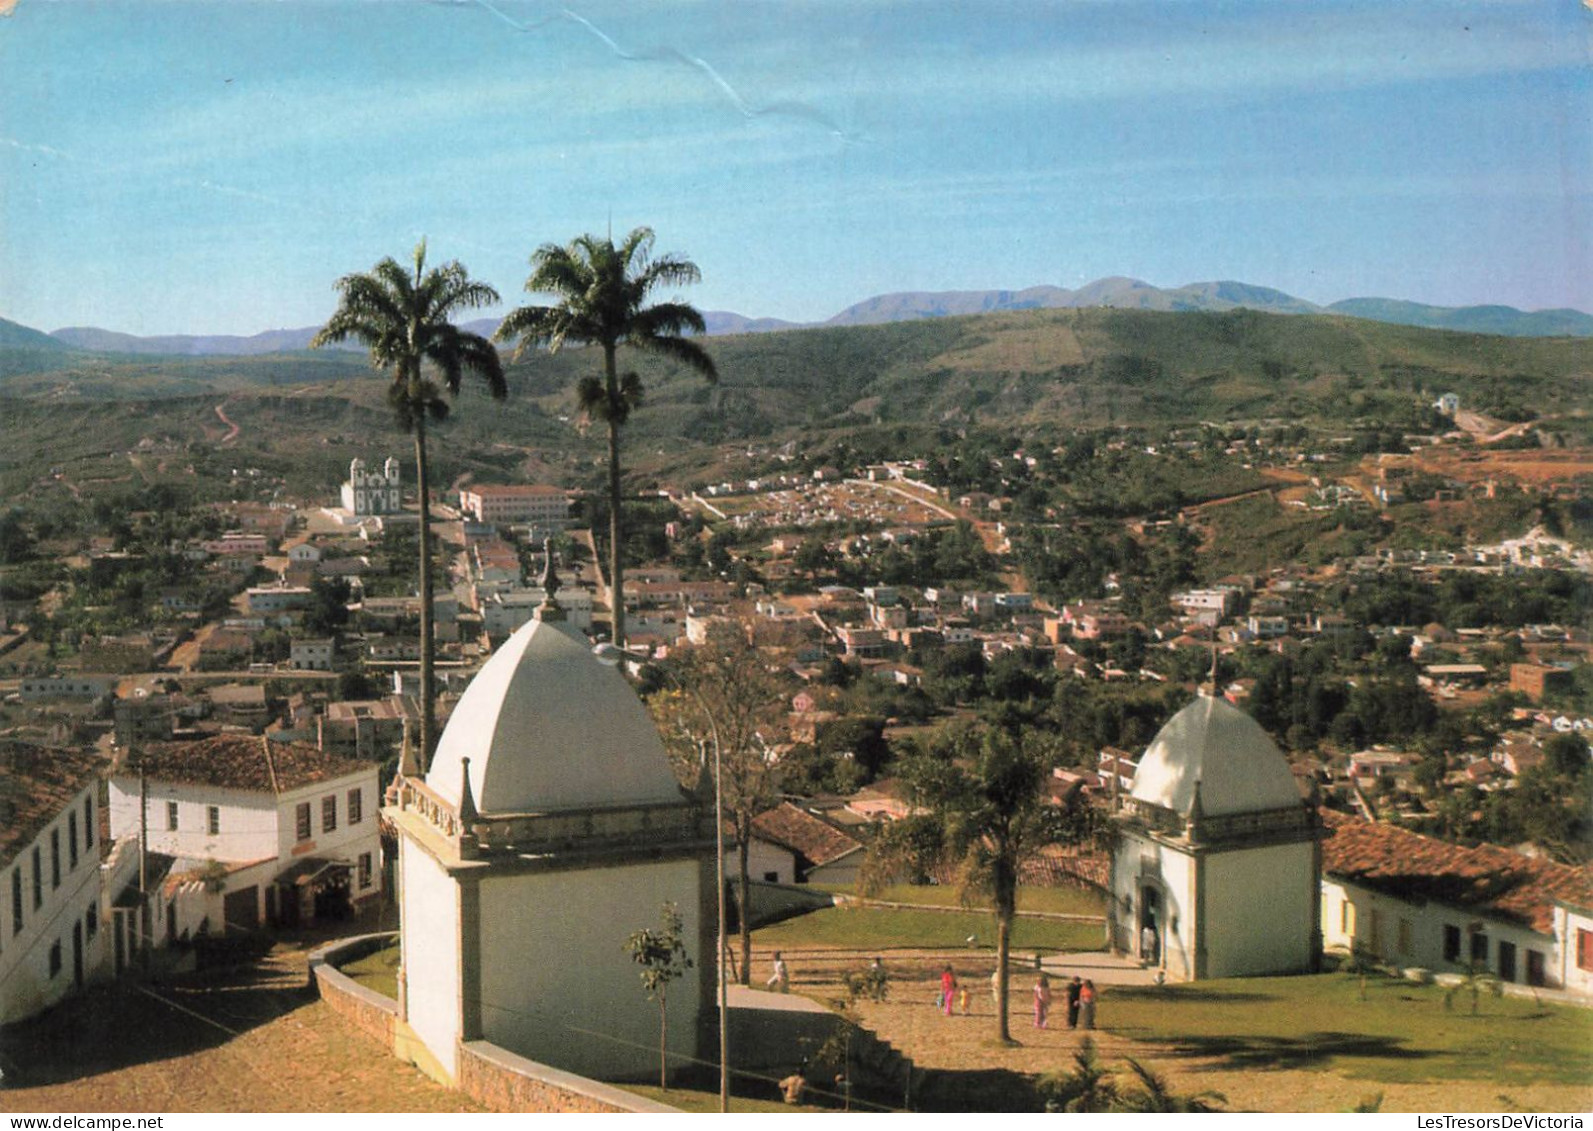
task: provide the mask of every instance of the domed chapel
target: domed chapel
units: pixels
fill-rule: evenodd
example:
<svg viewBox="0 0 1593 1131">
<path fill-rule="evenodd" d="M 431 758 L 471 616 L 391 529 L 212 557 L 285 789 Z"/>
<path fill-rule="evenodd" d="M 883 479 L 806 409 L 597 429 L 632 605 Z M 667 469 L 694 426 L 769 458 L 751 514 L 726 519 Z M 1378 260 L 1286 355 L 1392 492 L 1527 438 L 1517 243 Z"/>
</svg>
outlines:
<svg viewBox="0 0 1593 1131">
<path fill-rule="evenodd" d="M 1174 981 L 1305 972 L 1318 967 L 1322 943 L 1320 920 L 1321 828 L 1314 804 L 1304 801 L 1285 758 L 1260 725 L 1226 700 L 1203 692 L 1165 724 L 1143 755 L 1115 826 L 1109 919 L 1113 949 L 1135 955 Z"/>
<path fill-rule="evenodd" d="M 670 1049 L 694 1056 L 711 1041 L 715 968 L 714 841 L 711 810 L 678 786 L 657 729 L 619 670 L 598 660 L 583 635 L 566 625 L 551 592 L 548 601 L 485 664 L 458 702 L 423 780 L 411 763 L 395 783 L 387 813 L 397 831 L 401 946 L 400 1015 L 452 1079 L 458 1080 L 461 1046 L 479 1040 L 563 1070 L 601 1079 L 641 1079 L 657 1072 L 658 1017 L 625 945 L 632 931 L 659 926 L 661 903 L 675 903 L 694 968 L 669 988 Z"/>
</svg>

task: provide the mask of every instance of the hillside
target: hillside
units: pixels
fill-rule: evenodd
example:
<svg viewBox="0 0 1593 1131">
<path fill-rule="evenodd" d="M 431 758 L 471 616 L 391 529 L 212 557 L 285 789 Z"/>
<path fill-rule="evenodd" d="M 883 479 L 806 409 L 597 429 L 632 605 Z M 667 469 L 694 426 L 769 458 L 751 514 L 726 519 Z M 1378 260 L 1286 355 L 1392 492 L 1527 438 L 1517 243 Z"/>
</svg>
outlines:
<svg viewBox="0 0 1593 1131">
<path fill-rule="evenodd" d="M 1509 421 L 1582 411 L 1593 352 L 1583 339 L 1486 337 L 1322 315 L 1277 315 L 1248 310 L 1176 313 L 1092 308 L 1030 310 L 871 325 L 742 334 L 715 339 L 711 347 L 722 377 L 714 388 L 662 358 L 632 356 L 649 390 L 647 406 L 631 424 L 638 435 L 712 441 L 860 424 L 993 425 L 1021 429 L 1283 418 L 1337 427 L 1357 419 L 1404 422 L 1443 392 L 1458 392 L 1464 405 Z M 64 352 L 54 372 L 10 372 L 0 386 L 5 395 L 56 400 L 150 398 L 323 388 L 332 393 L 351 378 L 364 390 L 381 382 L 357 354 L 319 351 L 248 358 L 108 358 Z M 556 356 L 536 354 L 510 367 L 516 394 L 549 416 L 574 415 L 572 388 L 596 364 L 587 352 L 571 348 Z M 0 374 L 11 351 L 0 350 Z"/>
</svg>

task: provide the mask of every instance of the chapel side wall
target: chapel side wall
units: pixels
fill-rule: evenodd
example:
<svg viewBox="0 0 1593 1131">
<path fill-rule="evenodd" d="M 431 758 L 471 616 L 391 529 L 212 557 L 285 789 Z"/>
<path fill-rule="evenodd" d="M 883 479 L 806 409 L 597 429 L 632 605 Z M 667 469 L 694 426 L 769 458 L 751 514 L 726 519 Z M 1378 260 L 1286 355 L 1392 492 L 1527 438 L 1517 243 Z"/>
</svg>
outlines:
<svg viewBox="0 0 1593 1131">
<path fill-rule="evenodd" d="M 406 984 L 407 1022 L 449 1074 L 456 1078 L 460 1017 L 459 891 L 457 883 L 438 862 L 406 836 L 400 836 L 401 929 L 401 968 Z"/>
<path fill-rule="evenodd" d="M 683 933 L 694 967 L 668 988 L 670 1052 L 687 1056 L 695 1053 L 698 1005 L 703 999 L 703 972 L 713 958 L 697 952 L 704 927 L 702 907 L 713 905 L 700 897 L 698 860 L 686 859 L 602 868 L 492 876 L 480 882 L 481 953 L 495 958 L 481 963 L 483 1038 L 516 1054 L 570 1072 L 602 1079 L 657 1079 L 659 1008 L 646 998 L 637 966 L 624 945 L 631 932 L 660 925 L 660 903 L 673 900 L 683 920 Z"/>
<path fill-rule="evenodd" d="M 1208 977 L 1234 977 L 1301 972 L 1310 969 L 1314 905 L 1318 895 L 1313 869 L 1312 845 L 1308 842 L 1209 854 L 1205 859 L 1203 881 Z"/>
</svg>

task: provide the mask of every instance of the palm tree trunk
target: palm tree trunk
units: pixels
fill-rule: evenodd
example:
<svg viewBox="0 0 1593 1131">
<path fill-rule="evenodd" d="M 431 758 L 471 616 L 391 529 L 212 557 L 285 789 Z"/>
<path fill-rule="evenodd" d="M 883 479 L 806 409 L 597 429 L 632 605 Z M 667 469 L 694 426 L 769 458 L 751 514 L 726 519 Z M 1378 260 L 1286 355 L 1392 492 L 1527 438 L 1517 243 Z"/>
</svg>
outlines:
<svg viewBox="0 0 1593 1131">
<path fill-rule="evenodd" d="M 421 713 L 419 763 L 423 769 L 429 769 L 435 738 L 433 647 L 433 603 L 429 508 L 429 482 L 424 411 L 423 407 L 415 416 L 415 436 L 417 480 L 419 499 L 419 557 L 421 609 L 420 620 L 420 685 Z"/>
<path fill-rule="evenodd" d="M 608 478 L 610 509 L 610 587 L 612 642 L 618 647 L 625 647 L 625 614 L 622 572 L 622 538 L 619 421 L 611 414 L 608 423 L 609 455 Z M 611 412 L 619 397 L 615 346 L 605 343 L 605 376 Z"/>
</svg>

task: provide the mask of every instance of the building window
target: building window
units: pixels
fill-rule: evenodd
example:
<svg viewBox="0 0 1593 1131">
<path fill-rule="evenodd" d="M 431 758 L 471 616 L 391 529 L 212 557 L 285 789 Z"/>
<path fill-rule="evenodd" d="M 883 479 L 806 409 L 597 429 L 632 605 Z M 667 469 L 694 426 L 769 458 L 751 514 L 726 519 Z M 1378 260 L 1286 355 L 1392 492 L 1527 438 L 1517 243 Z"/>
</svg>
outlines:
<svg viewBox="0 0 1593 1131">
<path fill-rule="evenodd" d="M 61 878 L 60 828 L 52 828 L 50 834 L 51 858 L 51 870 L 52 890 L 59 887 Z"/>
<path fill-rule="evenodd" d="M 1355 906 L 1346 898 L 1341 905 L 1341 932 L 1352 939 L 1355 935 L 1356 925 Z"/>
<path fill-rule="evenodd" d="M 362 853 L 358 859 L 358 885 L 361 890 L 371 887 L 373 878 L 372 857 L 370 853 Z"/>
<path fill-rule="evenodd" d="M 1461 950 L 1461 931 L 1459 927 L 1446 924 L 1443 929 L 1443 957 L 1446 962 L 1460 962 Z"/>
<path fill-rule="evenodd" d="M 92 939 L 97 935 L 98 927 L 98 915 L 97 904 L 91 902 L 86 909 L 84 920 L 87 939 Z"/>
<path fill-rule="evenodd" d="M 22 932 L 24 925 L 23 887 L 22 876 L 22 868 L 20 864 L 12 871 L 11 880 L 12 927 L 13 938 Z"/>
<path fill-rule="evenodd" d="M 178 828 L 178 804 L 175 800 L 166 802 L 167 826 L 167 831 L 176 831 Z"/>
<path fill-rule="evenodd" d="M 335 830 L 337 826 L 336 801 L 336 796 L 332 795 L 322 799 L 321 812 L 321 818 L 323 833 L 329 833 Z"/>
<path fill-rule="evenodd" d="M 69 812 L 68 817 L 68 830 L 69 870 L 75 870 L 78 862 L 78 829 L 77 816 L 75 812 Z"/>
<path fill-rule="evenodd" d="M 1397 933 L 1397 946 L 1399 954 L 1408 955 L 1413 951 L 1413 924 L 1408 918 L 1399 918 Z"/>
<path fill-rule="evenodd" d="M 355 825 L 362 822 L 362 792 L 358 789 L 350 789 L 347 795 L 347 820 L 349 825 Z"/>
<path fill-rule="evenodd" d="M 1482 969 L 1487 967 L 1489 955 L 1489 940 L 1487 936 L 1479 931 L 1471 935 L 1470 942 L 1470 960 L 1473 966 Z"/>
<path fill-rule="evenodd" d="M 212 805 L 207 807 L 207 815 L 206 813 L 208 835 L 215 836 L 220 833 L 220 824 L 219 807 Z"/>
<path fill-rule="evenodd" d="M 298 803 L 296 810 L 296 839 L 300 841 L 308 840 L 312 835 L 311 816 L 311 807 L 308 802 Z"/>
<path fill-rule="evenodd" d="M 53 979 L 60 974 L 62 966 L 62 948 L 60 940 L 56 940 L 50 948 L 48 955 L 48 963 L 49 977 Z"/>
<path fill-rule="evenodd" d="M 84 829 L 84 849 L 91 849 L 94 844 L 94 810 L 92 797 L 85 797 L 83 807 Z"/>
<path fill-rule="evenodd" d="M 43 901 L 43 880 L 41 850 L 36 844 L 32 850 L 32 901 L 34 910 L 41 909 Z"/>
<path fill-rule="evenodd" d="M 1593 971 L 1593 931 L 1579 928 L 1577 932 L 1577 943 L 1576 952 L 1578 969 L 1585 971 Z"/>
</svg>

